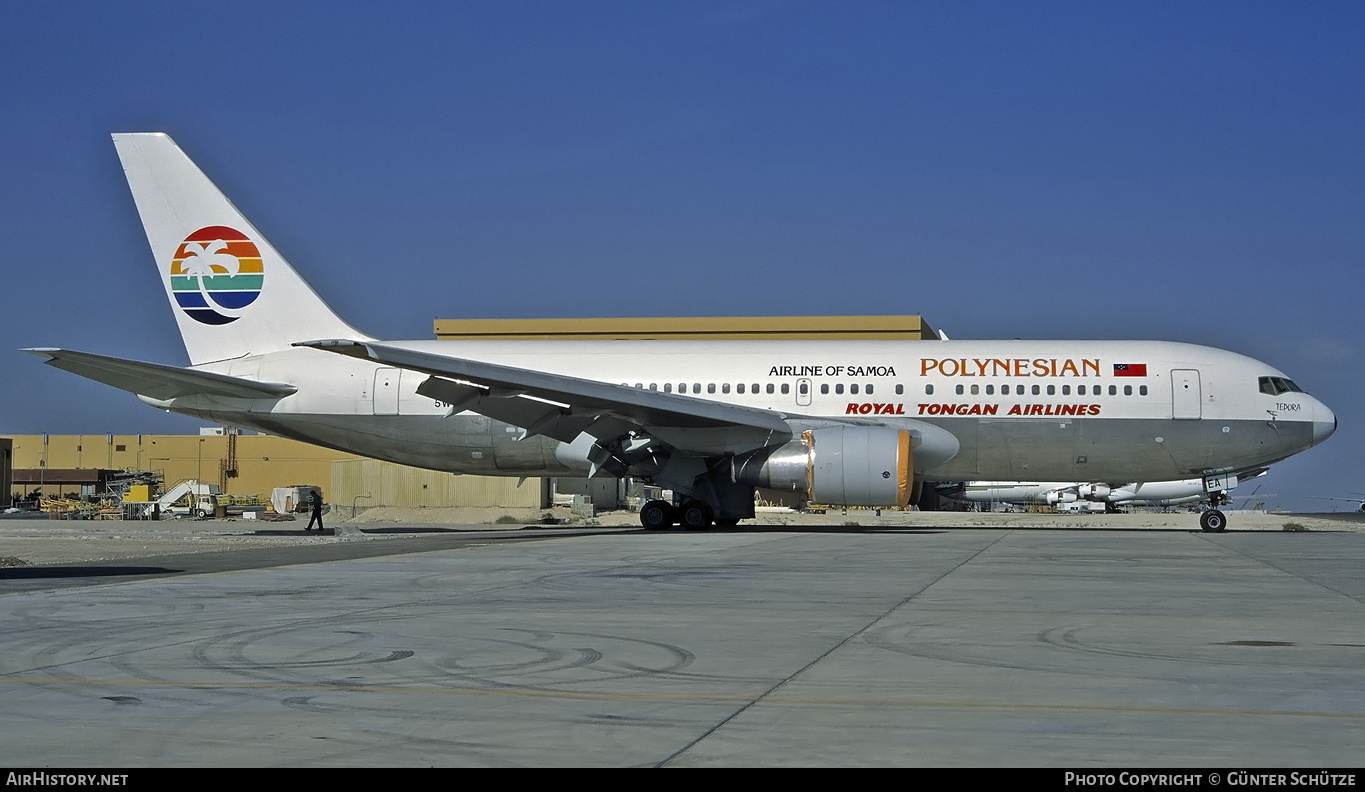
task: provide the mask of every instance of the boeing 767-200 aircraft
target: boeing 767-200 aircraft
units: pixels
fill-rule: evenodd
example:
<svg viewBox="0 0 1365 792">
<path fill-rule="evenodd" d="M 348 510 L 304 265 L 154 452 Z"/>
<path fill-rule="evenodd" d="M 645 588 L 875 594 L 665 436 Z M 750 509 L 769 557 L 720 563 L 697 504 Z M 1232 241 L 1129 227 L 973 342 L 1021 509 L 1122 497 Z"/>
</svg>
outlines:
<svg viewBox="0 0 1365 792">
<path fill-rule="evenodd" d="M 1259 469 L 1323 442 L 1337 427 L 1332 411 L 1275 368 L 1243 355 L 1198 345 L 1146 341 L 381 341 L 342 321 L 165 133 L 114 134 L 113 138 L 192 365 L 186 368 L 58 349 L 32 349 L 54 366 L 131 392 L 154 407 L 384 460 L 443 471 L 504 476 L 630 476 L 674 491 L 676 502 L 650 501 L 640 511 L 644 527 L 731 525 L 754 514 L 755 487 L 795 491 L 818 504 L 892 507 L 909 505 L 922 482 L 987 480 L 1093 482 L 1097 486 L 1200 478 L 1215 493 L 1240 473 Z M 1222 530 L 1224 515 L 1212 509 L 1201 520 L 1205 530 Z"/>
</svg>

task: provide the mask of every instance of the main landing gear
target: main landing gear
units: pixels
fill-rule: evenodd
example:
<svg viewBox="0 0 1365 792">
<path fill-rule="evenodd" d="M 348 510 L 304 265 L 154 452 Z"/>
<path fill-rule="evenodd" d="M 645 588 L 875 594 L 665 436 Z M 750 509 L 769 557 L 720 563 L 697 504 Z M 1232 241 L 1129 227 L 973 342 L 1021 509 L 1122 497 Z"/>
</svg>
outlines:
<svg viewBox="0 0 1365 792">
<path fill-rule="evenodd" d="M 1210 509 L 1201 513 L 1200 520 L 1201 529 L 1205 532 L 1224 532 L 1227 522 L 1225 515 L 1220 511 L 1216 509 Z"/>
<path fill-rule="evenodd" d="M 646 502 L 640 511 L 641 524 L 648 530 L 664 530 L 676 523 L 689 530 L 703 530 L 713 525 L 729 527 L 738 524 L 738 518 L 716 518 L 712 507 L 707 502 L 697 499 L 689 499 L 677 507 L 663 500 L 653 500 Z"/>
<path fill-rule="evenodd" d="M 640 510 L 640 519 L 644 528 L 648 530 L 661 530 L 669 528 L 677 519 L 677 513 L 673 506 L 665 501 L 659 500 L 652 500 L 645 503 Z"/>
</svg>

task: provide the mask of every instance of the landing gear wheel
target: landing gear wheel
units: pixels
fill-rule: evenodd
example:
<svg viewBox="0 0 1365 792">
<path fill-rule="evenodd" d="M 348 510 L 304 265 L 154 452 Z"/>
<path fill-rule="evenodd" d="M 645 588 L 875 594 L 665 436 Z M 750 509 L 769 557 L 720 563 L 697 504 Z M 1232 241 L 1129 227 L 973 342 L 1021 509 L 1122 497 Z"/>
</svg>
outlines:
<svg viewBox="0 0 1365 792">
<path fill-rule="evenodd" d="M 682 506 L 678 521 L 688 530 L 702 530 L 710 526 L 713 520 L 713 511 L 710 505 L 700 500 L 688 500 Z"/>
<path fill-rule="evenodd" d="M 1211 509 L 1201 513 L 1200 520 L 1201 529 L 1205 532 L 1222 532 L 1225 530 L 1227 521 L 1225 515 L 1220 511 L 1216 509 Z"/>
<path fill-rule="evenodd" d="M 640 511 L 640 520 L 644 528 L 648 530 L 661 530 L 669 528 L 677 519 L 676 511 L 671 504 L 661 500 L 651 500 L 644 504 Z"/>
</svg>

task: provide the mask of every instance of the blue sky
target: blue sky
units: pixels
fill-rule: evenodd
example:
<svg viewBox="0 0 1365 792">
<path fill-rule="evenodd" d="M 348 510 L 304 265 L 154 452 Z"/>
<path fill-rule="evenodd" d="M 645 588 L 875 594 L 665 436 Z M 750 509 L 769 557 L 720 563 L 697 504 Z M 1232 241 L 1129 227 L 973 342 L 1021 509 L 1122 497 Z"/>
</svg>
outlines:
<svg viewBox="0 0 1365 792">
<path fill-rule="evenodd" d="M 955 338 L 1156 338 L 1207 344 L 1249 354 L 1280 368 L 1338 412 L 1343 428 L 1324 445 L 1279 465 L 1258 483 L 1269 505 L 1307 511 L 1354 507 L 1308 497 L 1365 492 L 1363 365 L 1357 318 L 1365 290 L 1365 6 L 1358 3 L 816 2 L 63 3 L 10 1 L 0 5 L 0 226 L 6 245 L 0 337 L 0 433 L 194 432 L 197 420 L 158 413 L 129 395 L 44 366 L 18 347 L 61 346 L 169 363 L 187 362 L 108 134 L 115 131 L 168 131 L 343 316 L 369 333 L 392 338 L 430 338 L 435 318 L 919 313 Z"/>
</svg>

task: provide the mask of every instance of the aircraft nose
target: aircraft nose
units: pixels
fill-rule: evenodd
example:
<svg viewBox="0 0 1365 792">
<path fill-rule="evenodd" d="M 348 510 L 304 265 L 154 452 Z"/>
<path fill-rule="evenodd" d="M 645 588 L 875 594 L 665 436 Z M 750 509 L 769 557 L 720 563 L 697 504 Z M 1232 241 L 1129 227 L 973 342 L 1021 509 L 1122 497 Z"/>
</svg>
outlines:
<svg viewBox="0 0 1365 792">
<path fill-rule="evenodd" d="M 1315 445 L 1324 441 L 1337 430 L 1337 419 L 1330 409 L 1319 403 L 1315 412 L 1315 419 L 1313 425 L 1313 441 Z"/>
</svg>

